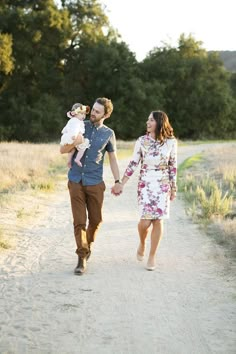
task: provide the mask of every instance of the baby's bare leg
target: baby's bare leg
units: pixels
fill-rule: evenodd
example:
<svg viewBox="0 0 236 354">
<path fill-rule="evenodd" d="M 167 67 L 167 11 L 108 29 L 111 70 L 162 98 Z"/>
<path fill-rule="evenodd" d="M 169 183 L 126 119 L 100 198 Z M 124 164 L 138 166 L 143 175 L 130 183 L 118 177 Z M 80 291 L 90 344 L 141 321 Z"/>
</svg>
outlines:
<svg viewBox="0 0 236 354">
<path fill-rule="evenodd" d="M 74 161 L 80 166 L 82 166 L 81 162 L 80 161 L 83 155 L 85 150 L 79 149 L 76 157 Z"/>
<path fill-rule="evenodd" d="M 74 154 L 75 150 L 74 148 L 73 150 L 68 153 L 67 165 L 69 169 L 70 168 L 72 167 L 72 158 Z"/>
</svg>

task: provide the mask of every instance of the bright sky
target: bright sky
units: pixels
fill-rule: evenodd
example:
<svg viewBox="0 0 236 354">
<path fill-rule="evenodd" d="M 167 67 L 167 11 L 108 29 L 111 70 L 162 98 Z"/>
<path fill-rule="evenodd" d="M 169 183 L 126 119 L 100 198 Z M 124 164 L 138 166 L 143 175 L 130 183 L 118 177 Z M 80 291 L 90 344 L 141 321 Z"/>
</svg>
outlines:
<svg viewBox="0 0 236 354">
<path fill-rule="evenodd" d="M 127 43 L 130 50 L 136 54 L 137 61 L 145 58 L 146 54 L 156 46 L 162 46 L 163 42 L 176 46 L 180 34 L 183 33 L 187 35 L 192 34 L 195 39 L 203 42 L 203 47 L 207 50 L 236 50 L 236 29 L 235 24 L 236 4 L 236 0 L 99 0 L 102 4 L 106 5 L 106 13 L 112 26 L 118 30 L 122 37 L 123 41 Z"/>
</svg>

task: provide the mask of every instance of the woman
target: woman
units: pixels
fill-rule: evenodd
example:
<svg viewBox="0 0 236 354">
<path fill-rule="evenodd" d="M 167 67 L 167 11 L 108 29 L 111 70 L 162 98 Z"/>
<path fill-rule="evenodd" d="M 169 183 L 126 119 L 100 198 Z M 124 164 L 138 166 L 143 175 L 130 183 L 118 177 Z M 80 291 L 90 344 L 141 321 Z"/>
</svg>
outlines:
<svg viewBox="0 0 236 354">
<path fill-rule="evenodd" d="M 177 148 L 177 142 L 174 136 L 172 127 L 169 122 L 168 116 L 163 111 L 153 111 L 149 116 L 147 122 L 147 134 L 139 138 L 136 142 L 132 159 L 128 164 L 121 182 L 121 192 L 123 187 L 132 175 L 141 161 L 141 166 L 138 185 L 138 200 L 140 215 L 140 219 L 138 227 L 140 242 L 137 252 L 137 260 L 142 261 L 144 257 L 145 247 L 145 242 L 148 232 L 149 227 L 152 225 L 150 250 L 148 259 L 146 269 L 151 270 L 155 269 L 155 257 L 158 246 L 163 233 L 163 220 L 169 218 L 169 208 L 170 200 L 174 200 L 176 196 Z"/>
</svg>

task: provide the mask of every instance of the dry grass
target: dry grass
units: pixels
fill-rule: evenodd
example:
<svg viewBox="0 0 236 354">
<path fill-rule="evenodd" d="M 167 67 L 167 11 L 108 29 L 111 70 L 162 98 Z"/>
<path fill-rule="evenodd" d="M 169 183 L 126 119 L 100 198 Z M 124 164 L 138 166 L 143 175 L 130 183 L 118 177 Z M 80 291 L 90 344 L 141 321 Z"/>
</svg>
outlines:
<svg viewBox="0 0 236 354">
<path fill-rule="evenodd" d="M 221 244 L 228 246 L 232 254 L 236 257 L 236 190 L 236 152 L 235 145 L 232 145 L 232 147 L 228 147 L 224 146 L 220 148 L 214 150 L 211 155 L 208 155 L 209 166 L 212 170 L 212 173 L 218 184 L 224 191 L 232 195 L 233 200 L 232 205 L 232 211 L 227 217 L 220 220 L 216 218 L 212 220 L 212 224 L 208 226 L 207 231 L 208 234 L 213 236 Z"/>
<path fill-rule="evenodd" d="M 185 192 L 185 197 L 189 206 L 189 210 L 195 221 L 199 222 L 205 225 L 206 233 L 215 239 L 219 243 L 227 247 L 227 248 L 234 257 L 236 256 L 236 204 L 235 200 L 236 194 L 236 154 L 235 143 L 230 146 L 222 146 L 213 150 L 208 153 L 204 153 L 202 160 L 198 161 L 197 164 L 193 164 L 189 169 L 182 171 L 182 178 L 180 184 Z"/>
<path fill-rule="evenodd" d="M 124 141 L 117 141 L 117 155 L 119 160 L 127 158 L 131 158 L 135 144 L 135 141 L 126 142 Z"/>
<path fill-rule="evenodd" d="M 118 140 L 117 142 L 117 146 L 118 152 L 118 154 L 120 150 L 128 150 L 132 151 L 134 147 L 135 143 L 135 139 L 134 141 L 126 141 Z"/>
<path fill-rule="evenodd" d="M 67 172 L 67 154 L 61 155 L 59 151 L 59 144 L 38 144 L 13 142 L 9 143 L 3 142 L 0 145 L 0 178 L 1 182 L 0 187 L 0 248 L 14 247 L 14 245 L 17 240 L 18 231 L 22 226 L 31 223 L 34 219 L 39 217 L 45 208 L 45 201 L 49 198 L 53 198 L 53 193 L 49 197 L 48 192 L 53 192 L 55 188 L 60 188 L 60 181 L 65 181 Z M 134 142 L 129 142 L 117 141 L 118 153 L 118 159 L 130 157 L 133 150 Z"/>
<path fill-rule="evenodd" d="M 65 178 L 67 169 L 66 164 L 66 156 L 62 156 L 59 152 L 59 148 L 58 144 L 42 144 L 20 143 L 15 142 L 9 143 L 2 142 L 0 145 L 0 178 L 1 182 L 0 187 L 0 222 L 1 226 L 0 233 L 0 248 L 5 248 L 14 247 L 18 233 L 18 229 L 22 228 L 22 223 L 29 223 L 42 211 L 40 199 L 48 198 L 48 192 L 54 191 L 60 179 Z"/>
<path fill-rule="evenodd" d="M 1 179 L 0 193 L 2 194 L 25 188 L 42 189 L 49 190 L 53 189 L 55 185 L 54 182 L 53 175 L 61 170 L 66 166 L 64 158 L 59 154 L 59 148 L 57 144 L 43 144 L 19 143 L 13 142 L 11 143 L 0 143 L 0 181 Z"/>
<path fill-rule="evenodd" d="M 232 256 L 236 257 L 236 233 L 235 235 L 236 227 L 236 220 L 234 219 L 226 219 L 222 221 L 223 220 L 216 220 L 215 218 L 214 222 L 207 227 L 207 234 L 210 236 L 215 238 L 218 243 L 222 245 L 227 247 L 229 249 Z"/>
<path fill-rule="evenodd" d="M 17 225 L 17 222 L 26 222 L 31 217 L 35 218 L 38 214 L 42 212 L 44 196 L 38 197 L 40 192 L 46 192 L 53 191 L 57 185 L 58 181 L 65 180 L 67 171 L 66 162 L 66 156 L 59 153 L 59 144 L 42 144 L 20 143 L 15 142 L 9 143 L 3 143 L 0 143 L 0 203 L 2 218 L 2 222 L 11 214 L 9 220 L 13 220 L 13 224 Z M 227 190 L 233 196 L 232 212 L 229 219 L 227 215 L 219 220 L 219 215 L 211 217 L 210 222 L 207 227 L 207 233 L 216 238 L 218 242 L 230 246 L 234 251 L 236 242 L 236 205 L 235 201 L 236 189 L 236 153 L 235 144 L 230 147 L 223 146 L 216 149 L 208 155 L 204 154 L 204 159 L 198 158 L 187 173 L 189 179 L 193 181 L 193 184 L 198 182 L 200 176 L 204 175 L 215 180 L 223 196 Z M 129 142 L 117 141 L 118 153 L 118 158 L 121 159 L 131 157 L 135 141 Z M 9 231 L 10 225 L 6 224 L 6 230 L 3 224 L 0 231 L 0 248 L 8 247 Z M 32 208 L 32 200 L 36 202 Z M 27 190 L 31 192 L 24 193 Z M 192 209 L 196 207 L 193 204 Z M 16 229 L 13 234 L 17 233 Z"/>
<path fill-rule="evenodd" d="M 228 184 L 229 188 L 234 189 L 235 189 L 236 185 L 235 183 L 236 179 L 236 152 L 235 145 L 233 148 L 229 148 L 223 147 L 220 149 L 216 149 L 212 154 L 212 159 L 211 166 L 214 171 L 216 178 L 221 179 L 226 183 Z"/>
<path fill-rule="evenodd" d="M 30 188 L 44 190 L 53 190 L 55 186 L 55 175 L 59 178 L 67 173 L 66 160 L 66 154 L 62 156 L 59 152 L 59 144 L 43 144 L 21 143 L 14 142 L 10 143 L 4 143 L 0 143 L 0 178 L 1 182 L 0 189 L 0 195 L 10 192 L 17 190 Z M 123 158 L 131 155 L 133 150 L 134 142 L 129 142 L 117 141 L 118 153 L 118 158 Z"/>
</svg>

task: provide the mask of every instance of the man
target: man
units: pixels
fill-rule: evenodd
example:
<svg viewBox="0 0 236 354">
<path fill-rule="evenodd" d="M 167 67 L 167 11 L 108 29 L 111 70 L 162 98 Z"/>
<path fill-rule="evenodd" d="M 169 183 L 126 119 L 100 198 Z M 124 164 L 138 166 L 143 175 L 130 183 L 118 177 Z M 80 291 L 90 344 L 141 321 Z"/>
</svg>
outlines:
<svg viewBox="0 0 236 354">
<path fill-rule="evenodd" d="M 116 154 L 116 141 L 114 131 L 103 124 L 104 120 L 110 117 L 113 110 L 113 105 L 110 99 L 104 98 L 98 98 L 93 105 L 89 121 L 85 121 L 85 131 L 84 138 L 82 135 L 76 136 L 73 144 L 61 146 L 60 153 L 68 153 L 85 138 L 89 139 L 90 146 L 86 151 L 81 161 L 82 167 L 73 162 L 68 174 L 68 186 L 70 195 L 73 218 L 74 230 L 74 234 L 77 247 L 76 252 L 78 256 L 78 263 L 74 271 L 75 275 L 83 275 L 87 266 L 87 261 L 91 253 L 91 246 L 95 239 L 96 234 L 102 221 L 102 208 L 104 196 L 105 186 L 103 179 L 103 169 L 104 157 L 106 150 L 108 153 L 110 166 L 115 182 L 112 188 L 114 194 L 120 192 L 118 187 L 120 177 Z M 74 159 L 76 156 L 77 152 L 75 152 Z M 88 225 L 86 228 L 87 222 L 88 217 Z"/>
</svg>

